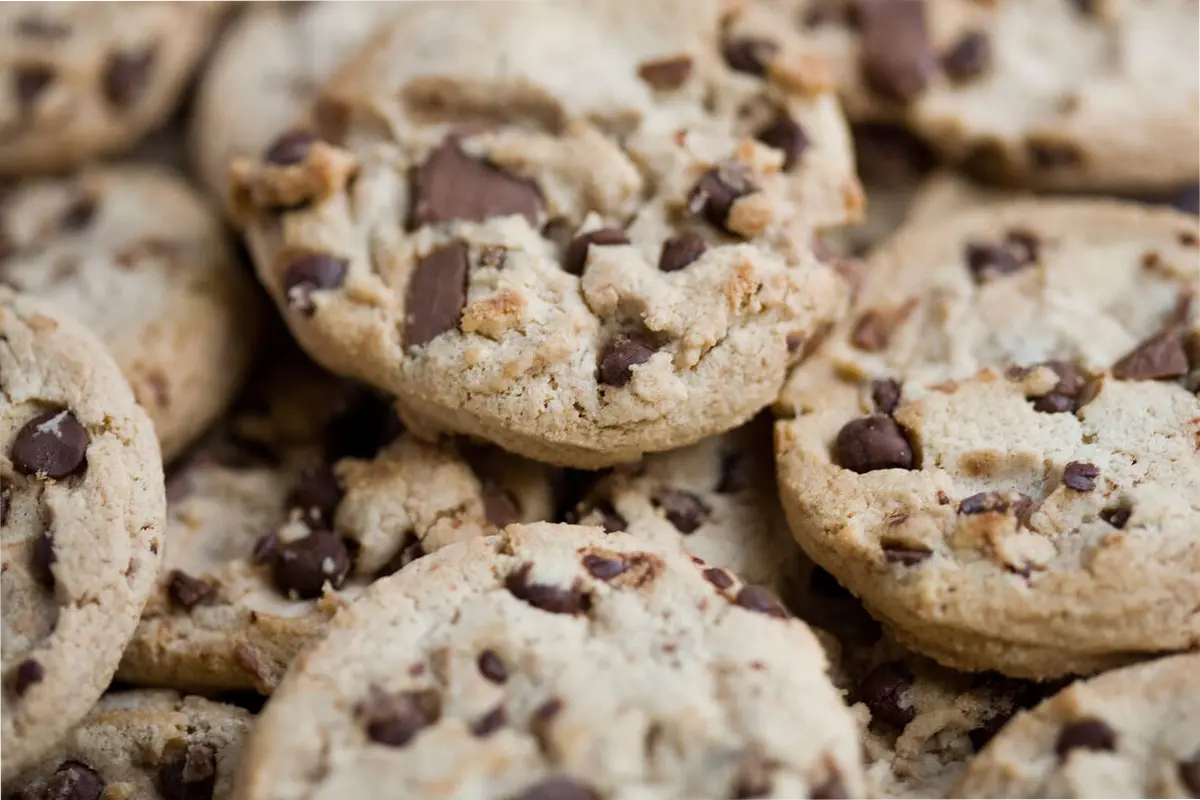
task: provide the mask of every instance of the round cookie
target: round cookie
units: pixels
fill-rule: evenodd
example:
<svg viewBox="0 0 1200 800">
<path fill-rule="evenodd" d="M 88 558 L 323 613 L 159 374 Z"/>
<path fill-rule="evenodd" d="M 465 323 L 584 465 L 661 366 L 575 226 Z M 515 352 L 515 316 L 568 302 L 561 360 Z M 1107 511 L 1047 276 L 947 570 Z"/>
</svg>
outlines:
<svg viewBox="0 0 1200 800">
<path fill-rule="evenodd" d="M 843 123 L 831 90 L 803 92 L 760 66 L 721 59 L 716 3 L 604 1 L 600 2 L 415 4 L 326 85 L 315 113 L 327 142 L 297 130 L 278 140 L 262 162 L 238 162 L 233 169 L 235 202 L 262 279 L 303 347 L 326 367 L 396 393 L 404 417 L 414 428 L 462 432 L 551 464 L 596 468 L 683 446 L 737 426 L 773 400 L 799 347 L 842 309 L 846 287 L 833 269 L 815 261 L 808 248 L 813 228 L 845 221 L 861 203 Z"/>
<path fill-rule="evenodd" d="M 1187 798 L 1200 796 L 1200 654 L 1169 657 L 1117 670 L 1086 681 L 1077 681 L 1055 696 L 1008 723 L 970 765 L 952 793 L 957 797 L 1062 797 L 1066 798 L 1143 797 Z"/>
<path fill-rule="evenodd" d="M 105 348 L 86 329 L 48 306 L 0 287 L 0 507 L 3 565 L 0 575 L 3 610 L 2 778 L 6 781 L 61 737 L 86 714 L 108 684 L 155 580 L 163 531 L 164 506 L 161 458 L 153 429 Z"/>
<path fill-rule="evenodd" d="M 858 308 L 793 375 L 779 402 L 776 444 L 780 492 L 794 534 L 808 554 L 852 590 L 901 642 L 954 667 L 1038 678 L 1095 671 L 1127 662 L 1141 653 L 1187 649 L 1200 643 L 1200 541 L 1200 463 L 1196 458 L 1200 342 L 1194 293 L 1200 282 L 1200 226 L 1187 215 L 1103 201 L 1024 201 L 997 204 L 928 222 L 916 220 L 869 259 Z"/>
<path fill-rule="evenodd" d="M 168 2 L 56 3 L 10 2 L 0 5 L 0 73 L 5 74 L 7 90 L 0 95 L 0 175 L 10 176 L 71 169 L 96 156 L 127 150 L 147 131 L 163 123 L 170 115 L 214 32 L 225 4 L 212 2 Z"/>
<path fill-rule="evenodd" d="M 593 527 L 537 524 L 508 526 L 499 536 L 478 538 L 445 548 L 375 586 L 339 615 L 326 638 L 299 658 L 259 720 L 239 786 L 245 800 L 360 796 L 371 787 L 379 797 L 570 798 L 631 797 L 860 797 L 863 784 L 854 722 L 826 678 L 821 648 L 805 624 L 787 617 L 769 594 L 742 585 L 735 577 L 668 547 Z"/>
<path fill-rule="evenodd" d="M 389 574 L 452 541 L 487 534 L 513 521 L 545 519 L 553 513 L 553 494 L 546 469 L 506 454 L 457 450 L 450 444 L 432 445 L 403 432 L 392 410 L 378 398 L 299 360 L 277 362 L 226 424 L 171 474 L 169 481 L 165 557 L 159 580 L 116 675 L 131 683 L 209 690 L 250 689 L 269 694 L 299 650 L 321 635 L 333 613 L 381 575 Z"/>
<path fill-rule="evenodd" d="M 110 350 L 156 427 L 164 457 L 169 461 L 215 420 L 237 391 L 254 352 L 258 330 L 257 298 L 216 215 L 180 176 L 147 165 L 92 169 L 68 178 L 24 181 L 7 193 L 0 214 L 0 282 L 54 303 L 90 327 Z"/>
<path fill-rule="evenodd" d="M 106 694 L 77 727 L 15 780 L 5 783 L 5 796 L 20 800 L 127 798 L 134 800 L 188 800 L 198 798 L 225 800 L 232 796 L 232 787 L 253 722 L 252 714 L 238 707 L 164 690 L 135 690 Z"/>
</svg>

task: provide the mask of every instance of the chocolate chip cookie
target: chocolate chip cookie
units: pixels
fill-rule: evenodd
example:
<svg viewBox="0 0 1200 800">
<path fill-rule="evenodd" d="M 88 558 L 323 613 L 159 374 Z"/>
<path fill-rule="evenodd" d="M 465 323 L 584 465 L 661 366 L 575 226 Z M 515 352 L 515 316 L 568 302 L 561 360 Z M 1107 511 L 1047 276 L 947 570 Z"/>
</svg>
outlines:
<svg viewBox="0 0 1200 800">
<path fill-rule="evenodd" d="M 161 458 L 151 423 L 136 403 L 116 364 L 91 332 L 48 306 L 0 287 L 0 512 L 3 564 L 0 574 L 3 608 L 2 775 L 6 782 L 82 719 L 108 684 L 154 582 L 163 535 L 164 490 Z"/>
<path fill-rule="evenodd" d="M 258 330 L 258 299 L 223 230 L 221 219 L 181 177 L 146 165 L 92 169 L 64 179 L 29 180 L 16 185 L 6 196 L 0 215 L 0 283 L 55 303 L 91 328 L 110 350 L 155 426 L 165 459 L 171 459 L 213 422 L 234 396 L 254 353 Z"/>
<path fill-rule="evenodd" d="M 300 658 L 263 713 L 250 745 L 240 787 L 244 798 L 422 797 L 536 798 L 665 797 L 860 797 L 863 783 L 854 722 L 825 675 L 822 650 L 806 625 L 788 616 L 770 595 L 670 547 L 594 527 L 537 524 L 508 526 L 499 536 L 478 538 L 444 548 L 376 585 L 338 617 L 326 638 Z"/>
<path fill-rule="evenodd" d="M 846 132 L 830 88 L 799 82 L 788 70 L 722 48 L 717 2 L 598 2 L 417 4 L 333 78 L 317 103 L 318 132 L 290 131 L 260 161 L 235 163 L 233 194 L 261 277 L 302 346 L 327 367 L 398 394 L 402 415 L 416 428 L 462 432 L 553 464 L 595 468 L 690 444 L 745 422 L 777 395 L 787 367 L 821 324 L 837 316 L 845 299 L 844 281 L 807 249 L 813 230 L 855 216 L 862 198 L 852 171 Z"/>
<path fill-rule="evenodd" d="M 858 308 L 794 374 L 781 398 L 776 444 L 781 496 L 794 534 L 809 555 L 843 582 L 903 643 L 951 666 L 1037 678 L 1090 672 L 1124 663 L 1141 653 L 1187 649 L 1200 643 L 1200 537 L 1200 464 L 1194 456 L 1200 413 L 1200 334 L 1194 293 L 1200 284 L 1200 227 L 1186 214 L 1109 202 L 1079 200 L 999 203 L 906 228 L 869 259 Z"/>
<path fill-rule="evenodd" d="M 75 729 L 14 781 L 5 783 L 5 796 L 20 800 L 127 798 L 131 800 L 224 800 L 231 797 L 233 782 L 243 754 L 243 746 L 254 721 L 252 715 L 239 707 L 163 690 L 139 690 L 107 694 Z"/>
</svg>

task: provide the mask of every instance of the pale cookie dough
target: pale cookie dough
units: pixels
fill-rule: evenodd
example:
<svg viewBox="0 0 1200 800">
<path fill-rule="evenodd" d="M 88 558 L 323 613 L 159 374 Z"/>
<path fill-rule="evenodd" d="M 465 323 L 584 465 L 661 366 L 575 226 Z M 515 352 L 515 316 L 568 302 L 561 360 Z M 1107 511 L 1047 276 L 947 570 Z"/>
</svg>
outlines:
<svg viewBox="0 0 1200 800">
<path fill-rule="evenodd" d="M 445 548 L 375 586 L 336 619 L 327 637 L 299 658 L 259 720 L 239 786 L 244 800 L 307 798 L 504 798 L 861 797 L 862 779 L 855 723 L 824 674 L 825 660 L 818 642 L 804 623 L 789 618 L 769 593 L 743 585 L 733 574 L 658 544 L 593 527 L 539 524 L 510 526 L 498 536 L 479 538 Z"/>
<path fill-rule="evenodd" d="M 5 797 L 22 800 L 228 800 L 253 721 L 252 715 L 239 707 L 164 690 L 136 690 L 107 694 L 73 731 L 14 781 L 5 783 Z"/>
<path fill-rule="evenodd" d="M 0 176 L 69 170 L 92 157 L 127 150 L 143 135 L 168 119 L 217 27 L 224 4 L 213 2 L 7 2 L 0 4 L 0 68 L 5 88 L 0 91 Z"/>
<path fill-rule="evenodd" d="M 787 367 L 816 330 L 839 313 L 845 300 L 845 282 L 807 249 L 814 228 L 844 222 L 862 203 L 843 122 L 832 92 L 761 77 L 762 67 L 721 58 L 716 2 L 603 0 L 595 2 L 413 3 L 401 22 L 381 34 L 324 89 L 316 114 L 327 143 L 295 130 L 274 143 L 263 162 L 235 162 L 233 195 L 260 275 L 301 344 L 326 367 L 397 393 L 403 417 L 416 427 L 469 434 L 549 463 L 594 469 L 689 444 L 743 423 L 777 395 Z"/>
<path fill-rule="evenodd" d="M 1129 797 L 1190 798 L 1200 797 L 1200 654 L 1175 656 L 1114 671 L 1086 681 L 1076 682 L 1052 698 L 1007 724 L 970 766 L 954 790 L 955 797 L 1051 797 L 1074 798 Z"/>
<path fill-rule="evenodd" d="M 1095 671 L 1127 662 L 1138 654 L 1184 649 L 1200 645 L 1200 462 L 1195 451 L 1200 419 L 1200 335 L 1195 292 L 1200 283 L 1200 228 L 1193 217 L 1104 201 L 1028 201 L 998 204 L 931 222 L 915 221 L 869 259 L 858 308 L 793 375 L 780 400 L 776 439 L 780 491 L 793 532 L 807 553 L 853 591 L 902 643 L 955 667 L 1037 678 Z"/>
<path fill-rule="evenodd" d="M 147 165 L 91 169 L 66 179 L 29 180 L 18 184 L 6 195 L 0 210 L 0 283 L 55 303 L 92 329 L 110 350 L 155 426 L 165 459 L 170 460 L 214 421 L 236 393 L 254 353 L 258 330 L 259 300 L 222 227 L 222 220 L 180 176 Z"/>
<path fill-rule="evenodd" d="M 116 674 L 131 683 L 200 689 L 253 689 L 265 694 L 272 690 L 297 652 L 323 632 L 331 615 L 379 576 L 389 574 L 455 540 L 491 533 L 512 521 L 547 519 L 553 512 L 553 494 L 547 470 L 507 454 L 471 452 L 423 442 L 404 432 L 389 405 L 299 359 L 273 368 L 217 434 L 171 474 L 168 485 L 167 549 L 158 585 Z"/>
<path fill-rule="evenodd" d="M 48 306 L 0 287 L 0 486 L 3 697 L 0 705 L 2 777 L 6 781 L 58 740 L 86 714 L 108 684 L 154 582 L 163 541 L 164 487 L 160 454 L 150 421 L 137 405 L 117 366 L 92 333 Z"/>
</svg>

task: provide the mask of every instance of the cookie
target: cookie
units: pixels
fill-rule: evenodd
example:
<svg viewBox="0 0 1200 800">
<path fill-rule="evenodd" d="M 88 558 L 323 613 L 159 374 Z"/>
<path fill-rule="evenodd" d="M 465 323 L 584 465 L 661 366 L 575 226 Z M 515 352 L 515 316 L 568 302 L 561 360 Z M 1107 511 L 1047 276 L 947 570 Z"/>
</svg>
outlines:
<svg viewBox="0 0 1200 800">
<path fill-rule="evenodd" d="M 780 491 L 792 531 L 807 553 L 853 591 L 902 643 L 957 668 L 1043 679 L 1118 666 L 1143 653 L 1188 649 L 1200 642 L 1200 538 L 1200 464 L 1195 457 L 1200 332 L 1194 294 L 1200 282 L 1200 230 L 1194 217 L 1104 201 L 1032 201 L 999 203 L 907 227 L 869 259 L 858 308 L 794 374 L 780 400 L 776 439 Z"/>
<path fill-rule="evenodd" d="M 379 576 L 389 574 L 452 541 L 490 533 L 510 522 L 548 518 L 553 512 L 553 494 L 546 469 L 504 454 L 464 452 L 449 444 L 428 444 L 403 431 L 390 407 L 367 391 L 352 388 L 306 362 L 284 360 L 267 373 L 233 418 L 169 476 L 166 553 L 158 584 L 116 673 L 130 683 L 208 690 L 252 689 L 269 694 L 297 652 L 323 632 L 331 615 Z"/>
<path fill-rule="evenodd" d="M 31 180 L 17 184 L 6 196 L 0 214 L 0 283 L 51 301 L 90 327 L 110 350 L 155 426 L 165 459 L 171 459 L 214 421 L 236 393 L 255 350 L 259 301 L 216 215 L 180 176 L 144 165 L 92 169 L 68 178 Z"/>
<path fill-rule="evenodd" d="M 326 638 L 301 656 L 260 717 L 238 788 L 247 800 L 362 796 L 418 798 L 657 797 L 860 797 L 861 771 L 854 722 L 825 676 L 822 649 L 804 624 L 788 617 L 768 593 L 743 586 L 737 578 L 668 547 L 594 527 L 536 524 L 508 526 L 501 534 L 451 545 L 372 587 L 358 602 L 339 615 Z"/>
<path fill-rule="evenodd" d="M 234 163 L 234 199 L 261 277 L 303 347 L 328 368 L 396 393 L 405 419 L 415 428 L 448 430 L 489 440 L 513 452 L 558 465 L 597 468 L 688 445 L 744 423 L 776 396 L 789 364 L 818 327 L 841 311 L 846 286 L 833 269 L 814 260 L 809 249 L 813 229 L 856 214 L 862 196 L 852 173 L 845 129 L 831 91 L 804 90 L 737 57 L 722 58 L 717 4 L 604 2 L 415 4 L 329 82 L 315 108 L 324 141 L 300 130 L 279 139 L 264 161 Z"/>
<path fill-rule="evenodd" d="M 1200 792 L 1200 654 L 1170 657 L 1110 672 L 1087 681 L 1078 681 L 1050 699 L 1006 725 L 971 764 L 954 790 L 955 797 L 1055 797 L 1078 798 L 1119 797 L 1196 797 Z"/>
<path fill-rule="evenodd" d="M 128 150 L 143 135 L 168 119 L 214 32 L 225 4 L 212 2 L 119 2 L 100 4 L 76 2 L 52 3 L 13 2 L 0 5 L 0 69 L 9 88 L 0 96 L 0 175 L 10 176 L 73 169 L 92 157 Z"/>
<path fill-rule="evenodd" d="M 163 535 L 164 491 L 161 459 L 151 424 L 101 343 L 85 328 L 42 303 L 0 287 L 0 517 L 3 521 L 3 568 L 0 572 L 3 606 L 2 778 L 6 781 L 52 745 L 87 713 L 109 682 L 154 582 Z"/>
<path fill-rule="evenodd" d="M 46 798 L 128 798 L 132 800 L 189 800 L 193 798 L 228 800 L 254 717 L 239 707 L 164 690 L 136 690 L 107 694 L 73 731 L 15 780 L 5 784 L 5 796 L 20 800 L 42 800 Z"/>
</svg>

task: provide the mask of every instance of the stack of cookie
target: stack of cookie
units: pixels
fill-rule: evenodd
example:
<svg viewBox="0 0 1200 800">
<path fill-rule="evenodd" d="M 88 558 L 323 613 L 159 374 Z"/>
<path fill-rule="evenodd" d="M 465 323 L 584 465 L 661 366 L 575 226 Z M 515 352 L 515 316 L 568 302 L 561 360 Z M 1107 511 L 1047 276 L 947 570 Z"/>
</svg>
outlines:
<svg viewBox="0 0 1200 800">
<path fill-rule="evenodd" d="M 0 107 L 0 295 L 0 517 L 3 523 L 3 794 L 6 800 L 456 798 L 1200 797 L 1200 48 L 1195 0 L 569 0 L 342 2 L 10 4 L 0 5 L 0 51 L 13 87 Z"/>
</svg>

